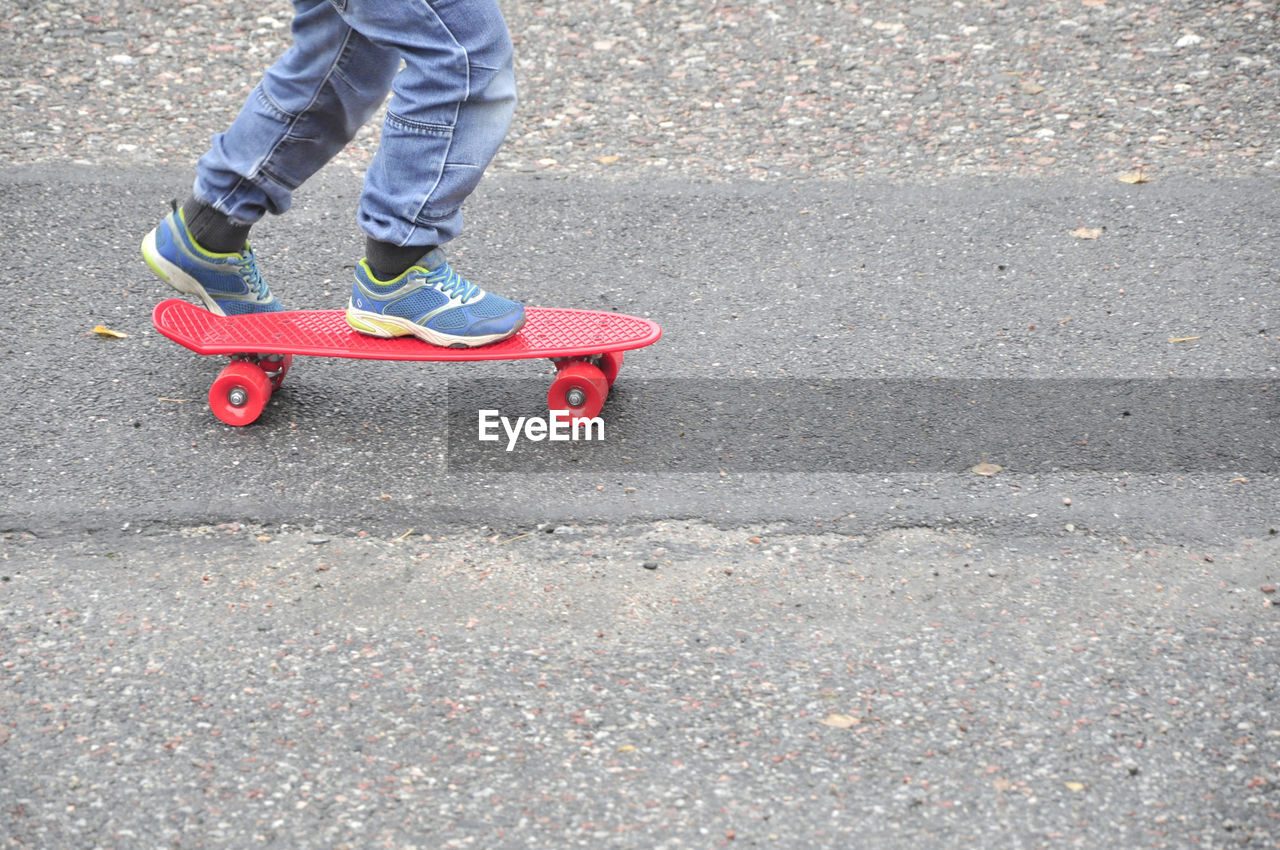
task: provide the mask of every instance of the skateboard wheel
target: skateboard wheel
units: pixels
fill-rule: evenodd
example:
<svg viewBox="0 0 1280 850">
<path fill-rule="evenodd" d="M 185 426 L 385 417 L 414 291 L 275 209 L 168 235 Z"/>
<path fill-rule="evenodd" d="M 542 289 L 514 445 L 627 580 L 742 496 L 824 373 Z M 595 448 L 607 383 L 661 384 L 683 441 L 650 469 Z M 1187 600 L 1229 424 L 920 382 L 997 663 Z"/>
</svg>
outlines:
<svg viewBox="0 0 1280 850">
<path fill-rule="evenodd" d="M 209 392 L 209 402 L 212 412 L 224 423 L 235 426 L 248 425 L 258 418 L 270 397 L 272 390 L 272 380 L 260 366 L 248 361 L 235 361 L 225 367 L 214 382 Z"/>
<path fill-rule="evenodd" d="M 598 365 L 610 388 L 613 386 L 624 360 L 624 352 L 620 351 L 616 352 L 607 352 L 601 355 Z"/>
<path fill-rule="evenodd" d="M 547 398 L 549 411 L 568 411 L 569 420 L 595 417 L 600 413 L 609 390 L 608 382 L 599 368 L 589 362 L 578 360 L 558 367 L 559 373 L 550 388 Z"/>
</svg>

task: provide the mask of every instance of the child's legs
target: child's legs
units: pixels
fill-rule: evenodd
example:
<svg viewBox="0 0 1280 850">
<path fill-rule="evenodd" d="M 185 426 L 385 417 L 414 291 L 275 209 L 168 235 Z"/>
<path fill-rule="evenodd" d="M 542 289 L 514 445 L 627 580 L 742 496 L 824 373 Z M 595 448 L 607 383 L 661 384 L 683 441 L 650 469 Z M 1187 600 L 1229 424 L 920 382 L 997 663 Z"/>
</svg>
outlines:
<svg viewBox="0 0 1280 850">
<path fill-rule="evenodd" d="M 401 58 L 394 49 L 377 46 L 350 28 L 327 0 L 294 0 L 293 45 L 253 90 L 229 130 L 213 138 L 212 147 L 198 162 L 194 196 L 239 224 L 250 225 L 269 212 L 278 214 L 288 209 L 293 191 L 342 149 L 384 100 Z"/>
<path fill-rule="evenodd" d="M 407 63 L 396 77 L 378 151 L 367 173 L 358 216 L 361 226 L 371 239 L 402 246 L 441 245 L 457 235 L 463 223 L 460 208 L 464 199 L 473 191 L 508 131 L 516 102 L 511 39 L 495 0 L 438 0 L 434 2 L 377 2 L 373 0 L 335 0 L 346 22 L 372 42 L 397 50 Z"/>
</svg>

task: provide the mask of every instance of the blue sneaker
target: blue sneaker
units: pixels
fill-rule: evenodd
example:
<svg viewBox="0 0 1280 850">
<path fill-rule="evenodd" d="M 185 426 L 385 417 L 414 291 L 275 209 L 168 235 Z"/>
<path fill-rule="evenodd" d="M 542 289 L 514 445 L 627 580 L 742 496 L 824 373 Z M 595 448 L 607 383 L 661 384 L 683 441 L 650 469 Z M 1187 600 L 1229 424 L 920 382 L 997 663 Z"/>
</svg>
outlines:
<svg viewBox="0 0 1280 850">
<path fill-rule="evenodd" d="M 411 335 L 438 346 L 461 348 L 481 346 L 513 336 L 525 323 L 525 314 L 521 304 L 484 291 L 455 272 L 448 263 L 442 250 L 434 248 L 415 265 L 398 277 L 384 282 L 375 277 L 366 260 L 362 260 L 356 270 L 353 291 L 346 315 L 349 325 L 359 332 L 384 338 Z"/>
<path fill-rule="evenodd" d="M 145 261 L 159 277 L 181 292 L 199 297 L 207 309 L 219 315 L 234 315 L 258 312 L 278 312 L 284 309 L 260 275 L 252 249 L 246 244 L 242 252 L 225 254 L 206 251 L 192 239 L 179 208 L 169 215 L 143 239 L 142 252 Z"/>
</svg>

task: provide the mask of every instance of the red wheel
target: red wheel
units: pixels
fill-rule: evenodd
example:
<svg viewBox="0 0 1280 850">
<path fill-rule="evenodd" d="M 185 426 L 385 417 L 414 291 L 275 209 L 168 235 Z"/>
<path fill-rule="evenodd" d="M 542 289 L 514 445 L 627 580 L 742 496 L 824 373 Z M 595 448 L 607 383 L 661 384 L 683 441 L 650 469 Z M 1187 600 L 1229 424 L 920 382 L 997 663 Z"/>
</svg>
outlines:
<svg viewBox="0 0 1280 850">
<path fill-rule="evenodd" d="M 593 418 L 598 415 L 608 394 L 609 385 L 600 369 L 587 361 L 575 361 L 559 367 L 559 374 L 550 387 L 547 398 L 549 411 L 567 411 L 570 421 L 581 418 Z"/>
<path fill-rule="evenodd" d="M 260 366 L 248 361 L 235 361 L 223 369 L 209 390 L 209 402 L 212 412 L 224 423 L 235 426 L 248 425 L 258 418 L 270 397 L 272 390 L 272 381 Z"/>
<path fill-rule="evenodd" d="M 616 379 L 624 360 L 624 352 L 619 351 L 617 352 L 608 352 L 601 355 L 598 365 L 609 386 L 612 387 Z"/>
</svg>

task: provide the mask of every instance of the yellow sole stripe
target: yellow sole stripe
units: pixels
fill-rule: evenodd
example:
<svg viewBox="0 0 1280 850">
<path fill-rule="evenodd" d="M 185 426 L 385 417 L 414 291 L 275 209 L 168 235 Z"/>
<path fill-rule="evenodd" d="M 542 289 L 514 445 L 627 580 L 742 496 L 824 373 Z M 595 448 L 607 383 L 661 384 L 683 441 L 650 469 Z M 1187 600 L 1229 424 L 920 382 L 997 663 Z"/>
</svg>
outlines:
<svg viewBox="0 0 1280 850">
<path fill-rule="evenodd" d="M 384 338 L 412 335 L 410 331 L 389 322 L 383 322 L 363 317 L 356 317 L 348 313 L 346 318 L 349 325 L 354 329 L 360 332 Z"/>
</svg>

